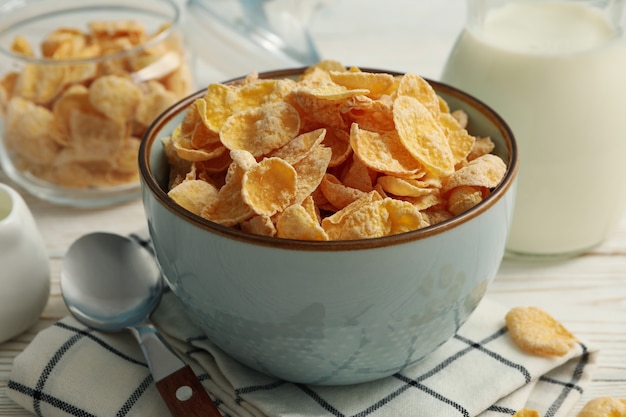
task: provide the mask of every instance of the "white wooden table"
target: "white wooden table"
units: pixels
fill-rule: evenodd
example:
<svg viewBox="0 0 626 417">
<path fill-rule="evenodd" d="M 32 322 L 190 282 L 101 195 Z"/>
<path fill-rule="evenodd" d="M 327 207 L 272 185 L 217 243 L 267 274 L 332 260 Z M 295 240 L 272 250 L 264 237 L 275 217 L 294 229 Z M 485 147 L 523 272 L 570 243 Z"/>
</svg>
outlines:
<svg viewBox="0 0 626 417">
<path fill-rule="evenodd" d="M 588 253 L 571 260 L 537 264 L 505 260 L 495 281 L 488 292 L 488 296 L 508 306 L 535 305 L 544 308 L 561 321 L 578 336 L 600 348 L 599 365 L 593 376 L 593 381 L 572 413 L 574 417 L 587 400 L 599 396 L 612 396 L 626 398 L 626 215 L 621 225 L 603 245 Z M 337 0 L 318 14 L 312 23 L 312 31 L 322 55 L 352 65 L 416 72 L 437 80 L 448 52 L 464 22 L 465 5 L 463 0 L 386 0 L 382 2 L 371 0 Z M 93 210 L 76 209 L 51 205 L 23 194 L 44 237 L 50 257 L 52 288 L 48 305 L 36 326 L 15 339 L 0 345 L 0 416 L 29 415 L 6 397 L 5 391 L 13 360 L 38 332 L 67 313 L 59 291 L 59 271 L 62 258 L 68 246 L 81 235 L 94 231 L 107 231 L 126 234 L 146 226 L 143 210 L 140 200 L 113 207 Z M 12 183 L 0 172 L 0 182 Z"/>
</svg>

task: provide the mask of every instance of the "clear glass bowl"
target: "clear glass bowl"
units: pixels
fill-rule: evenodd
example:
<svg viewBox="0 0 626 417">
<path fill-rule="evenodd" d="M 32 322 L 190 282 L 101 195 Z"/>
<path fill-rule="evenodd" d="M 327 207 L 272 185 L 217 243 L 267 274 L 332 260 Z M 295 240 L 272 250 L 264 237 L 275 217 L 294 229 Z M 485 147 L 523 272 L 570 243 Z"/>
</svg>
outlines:
<svg viewBox="0 0 626 417">
<path fill-rule="evenodd" d="M 137 152 L 141 138 L 152 120 L 173 103 L 192 92 L 195 88 L 189 68 L 189 51 L 185 49 L 180 24 L 180 11 L 174 0 L 54 0 L 24 0 L 0 5 L 0 160 L 2 168 L 11 179 L 36 196 L 55 203 L 84 207 L 109 205 L 140 197 L 140 187 L 137 166 Z"/>
</svg>

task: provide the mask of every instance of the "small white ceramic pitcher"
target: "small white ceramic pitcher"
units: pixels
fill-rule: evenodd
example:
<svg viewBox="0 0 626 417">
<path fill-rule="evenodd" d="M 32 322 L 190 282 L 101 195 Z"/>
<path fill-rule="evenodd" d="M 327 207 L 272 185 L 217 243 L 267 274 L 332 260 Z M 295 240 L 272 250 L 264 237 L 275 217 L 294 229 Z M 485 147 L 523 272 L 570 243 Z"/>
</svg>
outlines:
<svg viewBox="0 0 626 417">
<path fill-rule="evenodd" d="M 7 185 L 0 183 L 0 344 L 23 332 L 30 327 L 37 321 L 47 302 L 50 290 L 50 271 L 48 258 L 43 241 L 30 210 L 19 193 Z"/>
</svg>

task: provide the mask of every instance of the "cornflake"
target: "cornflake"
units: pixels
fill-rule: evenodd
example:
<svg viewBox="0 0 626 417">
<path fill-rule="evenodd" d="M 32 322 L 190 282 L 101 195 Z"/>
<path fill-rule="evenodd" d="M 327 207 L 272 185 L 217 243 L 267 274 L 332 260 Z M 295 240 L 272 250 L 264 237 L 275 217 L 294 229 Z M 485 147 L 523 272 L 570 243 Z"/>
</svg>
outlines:
<svg viewBox="0 0 626 417">
<path fill-rule="evenodd" d="M 533 409 L 524 408 L 519 410 L 512 416 L 515 417 L 540 417 L 540 415 L 538 411 Z"/>
<path fill-rule="evenodd" d="M 451 218 L 479 204 L 503 178 L 507 165 L 491 152 L 494 146 L 490 138 L 476 138 L 467 132 L 468 116 L 461 109 L 452 111 L 426 80 L 415 74 L 397 75 L 363 72 L 355 67 L 347 69 L 338 62 L 327 60 L 309 68 L 296 80 L 266 80 L 253 73 L 238 84 L 210 84 L 203 97 L 188 107 L 181 123 L 165 141 L 166 151 L 172 170 L 169 195 L 175 201 L 209 220 L 253 234 L 300 240 L 349 240 L 382 237 L 416 230 Z M 207 181 L 211 187 L 198 187 L 197 181 Z M 205 202 L 192 203 L 195 197 L 204 198 Z"/>
<path fill-rule="evenodd" d="M 568 353 L 577 341 L 576 337 L 571 333 L 558 321 L 546 312 L 538 307 L 517 307 L 510 310 L 506 315 L 505 320 L 508 331 L 515 344 L 522 350 L 530 354 L 544 357 L 563 356 Z"/>
<path fill-rule="evenodd" d="M 626 417 L 626 399 L 622 398 L 606 397 L 599 397 L 588 401 L 579 413 L 577 417 Z"/>
</svg>

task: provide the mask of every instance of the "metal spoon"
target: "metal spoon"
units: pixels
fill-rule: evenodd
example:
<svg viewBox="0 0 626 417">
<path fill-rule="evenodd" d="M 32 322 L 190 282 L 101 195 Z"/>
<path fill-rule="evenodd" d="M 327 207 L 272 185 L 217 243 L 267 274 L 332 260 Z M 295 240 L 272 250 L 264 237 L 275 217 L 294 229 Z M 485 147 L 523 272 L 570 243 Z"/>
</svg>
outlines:
<svg viewBox="0 0 626 417">
<path fill-rule="evenodd" d="M 107 332 L 113 332 L 129 329 L 139 343 L 154 379 L 157 388 L 173 416 L 178 417 L 200 416 L 221 417 L 221 415 L 193 372 L 172 350 L 149 321 L 149 317 L 160 302 L 163 286 L 161 273 L 152 255 L 144 248 L 132 239 L 109 233 L 91 233 L 80 238 L 71 245 L 64 258 L 60 281 L 64 301 L 71 312 L 79 321 L 92 328 Z"/>
</svg>

